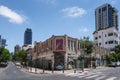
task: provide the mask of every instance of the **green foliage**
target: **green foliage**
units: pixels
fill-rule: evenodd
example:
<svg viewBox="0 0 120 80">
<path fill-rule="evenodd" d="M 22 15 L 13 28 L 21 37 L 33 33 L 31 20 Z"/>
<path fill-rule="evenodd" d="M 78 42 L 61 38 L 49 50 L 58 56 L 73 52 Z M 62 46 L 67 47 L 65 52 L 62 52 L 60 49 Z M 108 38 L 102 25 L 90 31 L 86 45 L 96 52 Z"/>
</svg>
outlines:
<svg viewBox="0 0 120 80">
<path fill-rule="evenodd" d="M 96 60 L 95 56 L 91 56 L 91 60 L 94 61 Z"/>
<path fill-rule="evenodd" d="M 9 51 L 3 47 L 0 47 L 0 62 L 5 62 L 9 61 L 11 56 Z"/>
<path fill-rule="evenodd" d="M 116 45 L 118 46 L 115 46 L 115 53 L 120 53 L 120 45 Z"/>
<path fill-rule="evenodd" d="M 111 62 L 115 62 L 120 61 L 120 53 L 115 53 L 117 54 L 113 54 L 107 55 L 105 56 L 107 61 L 109 62 L 113 61 Z"/>
<path fill-rule="evenodd" d="M 79 55 L 78 60 L 82 60 L 83 58 L 84 57 L 80 56 Z"/>
<path fill-rule="evenodd" d="M 89 40 L 89 37 L 84 37 L 84 38 L 80 40 L 80 44 L 82 49 L 84 49 L 87 54 L 91 54 L 93 51 L 93 42 Z"/>
<path fill-rule="evenodd" d="M 16 61 L 27 62 L 28 58 L 27 60 L 27 52 L 25 50 L 21 50 L 17 52 L 13 55 L 14 60 Z"/>
</svg>

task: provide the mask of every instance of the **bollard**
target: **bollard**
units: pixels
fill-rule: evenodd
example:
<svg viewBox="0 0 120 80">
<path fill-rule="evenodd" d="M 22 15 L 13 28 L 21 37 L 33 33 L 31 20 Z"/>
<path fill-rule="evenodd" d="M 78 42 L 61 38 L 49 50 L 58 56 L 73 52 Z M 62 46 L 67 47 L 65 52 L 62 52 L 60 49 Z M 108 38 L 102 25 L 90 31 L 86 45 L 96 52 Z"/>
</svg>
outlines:
<svg viewBox="0 0 120 80">
<path fill-rule="evenodd" d="M 76 69 L 74 69 L 74 73 L 76 73 Z"/>
<path fill-rule="evenodd" d="M 37 73 L 37 68 L 35 68 L 35 73 Z"/>
<path fill-rule="evenodd" d="M 64 69 L 63 72 L 64 74 Z"/>
<path fill-rule="evenodd" d="M 54 70 L 52 68 L 52 73 L 54 73 Z"/>
<path fill-rule="evenodd" d="M 32 68 L 30 68 L 30 72 L 32 72 Z"/>
</svg>

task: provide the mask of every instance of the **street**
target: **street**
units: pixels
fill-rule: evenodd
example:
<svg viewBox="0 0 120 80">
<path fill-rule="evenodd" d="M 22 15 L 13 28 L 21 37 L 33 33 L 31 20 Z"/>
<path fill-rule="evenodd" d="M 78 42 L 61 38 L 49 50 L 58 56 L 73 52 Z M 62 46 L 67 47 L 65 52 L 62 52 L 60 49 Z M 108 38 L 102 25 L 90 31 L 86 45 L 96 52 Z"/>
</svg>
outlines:
<svg viewBox="0 0 120 80">
<path fill-rule="evenodd" d="M 23 71 L 22 70 L 17 68 L 14 64 L 10 62 L 8 66 L 6 66 L 8 67 L 4 69 L 0 69 L 0 80 L 120 80 L 120 76 L 119 78 L 120 73 L 120 69 L 119 67 L 115 68 L 101 68 L 93 69 L 87 73 L 74 73 L 64 74 L 66 73 L 62 74 L 55 74 L 57 75 L 53 74 L 38 74 L 30 73 Z"/>
</svg>

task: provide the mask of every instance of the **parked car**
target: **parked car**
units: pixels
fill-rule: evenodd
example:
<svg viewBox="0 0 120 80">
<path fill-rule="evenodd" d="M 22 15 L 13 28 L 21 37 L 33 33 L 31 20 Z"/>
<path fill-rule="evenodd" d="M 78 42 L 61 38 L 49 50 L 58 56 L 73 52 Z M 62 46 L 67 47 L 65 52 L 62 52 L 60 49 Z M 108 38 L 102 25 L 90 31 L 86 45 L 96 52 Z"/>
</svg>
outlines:
<svg viewBox="0 0 120 80">
<path fill-rule="evenodd" d="M 6 62 L 1 62 L 0 65 L 0 67 L 5 67 L 9 64 Z"/>
<path fill-rule="evenodd" d="M 118 60 L 117 65 L 118 66 L 120 66 L 120 62 Z"/>
<path fill-rule="evenodd" d="M 62 70 L 64 67 L 65 66 L 59 65 L 58 65 L 54 68 L 57 70 Z"/>
<path fill-rule="evenodd" d="M 112 63 L 107 66 L 111 67 L 117 67 L 117 62 L 111 62 Z"/>
</svg>

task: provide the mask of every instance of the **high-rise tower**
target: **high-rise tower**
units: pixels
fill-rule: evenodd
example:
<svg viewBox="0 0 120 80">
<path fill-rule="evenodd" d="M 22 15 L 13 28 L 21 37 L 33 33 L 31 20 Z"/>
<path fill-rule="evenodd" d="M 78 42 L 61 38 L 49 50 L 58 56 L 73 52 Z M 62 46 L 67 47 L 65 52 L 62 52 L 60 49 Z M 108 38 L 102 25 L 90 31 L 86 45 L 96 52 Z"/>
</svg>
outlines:
<svg viewBox="0 0 120 80">
<path fill-rule="evenodd" d="M 95 28 L 96 31 L 99 30 L 111 27 L 115 27 L 118 31 L 118 13 L 117 9 L 116 9 L 109 4 L 107 3 L 103 5 L 97 8 L 96 7 L 95 14 L 95 20 L 96 28 L 95 26 L 96 30 Z"/>
<path fill-rule="evenodd" d="M 29 28 L 28 27 L 25 31 L 24 36 L 24 45 L 27 45 L 32 44 L 32 30 Z"/>
</svg>

